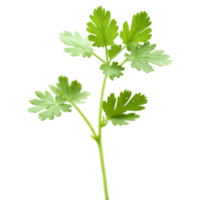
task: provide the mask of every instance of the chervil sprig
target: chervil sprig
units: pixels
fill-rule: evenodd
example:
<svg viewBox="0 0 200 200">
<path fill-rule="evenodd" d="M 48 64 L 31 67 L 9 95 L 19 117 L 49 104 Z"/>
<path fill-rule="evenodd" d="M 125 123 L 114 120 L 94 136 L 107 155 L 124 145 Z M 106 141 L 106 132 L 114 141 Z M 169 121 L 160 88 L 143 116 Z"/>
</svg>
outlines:
<svg viewBox="0 0 200 200">
<path fill-rule="evenodd" d="M 155 71 L 152 65 L 165 66 L 170 64 L 173 62 L 169 59 L 169 55 L 165 54 L 162 50 L 154 50 L 156 45 L 149 42 L 152 36 L 150 27 L 151 23 L 150 18 L 146 12 L 142 11 L 133 15 L 130 26 L 126 20 L 123 25 L 122 29 L 119 34 L 116 20 L 111 18 L 111 13 L 100 6 L 94 10 L 90 16 L 90 20 L 87 24 L 86 30 L 88 31 L 89 35 L 84 39 L 79 33 L 75 31 L 74 34 L 68 31 L 60 32 L 60 39 L 65 45 L 64 51 L 75 57 L 81 55 L 89 58 L 93 56 L 97 58 L 102 63 L 97 66 L 96 70 L 100 70 L 104 75 L 100 98 L 98 120 L 98 129 L 96 131 L 87 118 L 76 104 L 83 104 L 91 93 L 82 90 L 82 85 L 76 80 L 70 82 L 66 76 L 59 76 L 57 85 L 49 85 L 50 90 L 55 94 L 55 98 L 49 93 L 51 92 L 45 91 L 44 93 L 37 91 L 35 93 L 39 99 L 34 99 L 29 102 L 35 106 L 28 109 L 28 111 L 32 113 L 40 112 L 38 117 L 43 121 L 47 119 L 53 120 L 54 116 L 61 117 L 62 112 L 66 112 L 66 118 L 69 118 L 69 112 L 72 112 L 74 107 L 89 127 L 92 133 L 91 137 L 96 141 L 99 150 L 101 166 L 102 170 L 105 200 L 109 200 L 107 181 L 103 155 L 102 140 L 102 128 L 107 126 L 111 121 L 114 126 L 118 125 L 121 126 L 130 124 L 141 116 L 138 113 L 144 110 L 147 103 L 147 97 L 139 91 L 133 95 L 131 91 L 134 88 L 129 86 L 132 84 L 125 85 L 131 89 L 125 89 L 117 98 L 113 92 L 104 101 L 104 93 L 108 76 L 113 81 L 120 78 L 124 75 L 124 71 L 128 67 L 128 62 L 131 67 L 143 72 L 147 73 Z M 96 47 L 100 48 L 105 48 L 105 58 L 102 58 L 94 52 Z M 125 50 L 124 59 L 119 63 L 114 59 Z M 116 44 L 114 39 L 119 35 L 122 40 L 122 44 Z M 92 74 L 88 74 L 88 80 Z M 83 77 L 87 76 L 85 73 Z M 97 84 L 96 82 L 91 84 Z"/>
</svg>

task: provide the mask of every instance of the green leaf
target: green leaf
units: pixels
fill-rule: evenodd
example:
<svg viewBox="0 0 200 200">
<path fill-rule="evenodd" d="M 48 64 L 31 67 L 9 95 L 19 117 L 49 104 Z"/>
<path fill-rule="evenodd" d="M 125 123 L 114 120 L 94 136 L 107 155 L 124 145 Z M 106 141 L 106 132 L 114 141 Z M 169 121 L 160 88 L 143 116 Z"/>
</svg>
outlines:
<svg viewBox="0 0 200 200">
<path fill-rule="evenodd" d="M 165 51 L 159 50 L 152 52 L 155 48 L 156 46 L 155 44 L 151 45 L 149 43 L 145 43 L 144 45 L 138 47 L 130 46 L 131 51 L 131 55 L 129 54 L 125 54 L 125 57 L 127 57 L 127 60 L 132 62 L 131 63 L 132 68 L 135 68 L 140 71 L 141 71 L 142 68 L 144 72 L 148 73 L 154 70 L 150 64 L 148 63 L 150 63 L 154 64 L 158 66 L 162 66 L 171 64 L 172 60 L 168 60 L 168 59 L 170 56 L 162 53 Z"/>
<path fill-rule="evenodd" d="M 106 11 L 101 6 L 94 10 L 93 15 L 90 15 L 90 19 L 93 21 L 87 23 L 87 30 L 90 34 L 91 33 L 88 37 L 90 41 L 94 42 L 92 46 L 103 47 L 108 45 L 112 45 L 114 43 L 114 39 L 118 36 L 118 25 L 117 27 L 116 22 L 113 18 L 111 21 L 111 15 L 110 11 Z"/>
<path fill-rule="evenodd" d="M 77 82 L 77 80 L 71 82 L 70 86 L 68 80 L 68 78 L 66 76 L 59 76 L 58 81 L 60 82 L 56 84 L 57 86 L 57 87 L 50 85 L 49 86 L 52 92 L 58 96 L 60 95 L 64 98 L 69 102 L 71 102 L 75 104 L 84 103 L 82 100 L 86 99 L 90 94 L 87 92 L 81 92 L 82 88 L 81 84 Z"/>
<path fill-rule="evenodd" d="M 116 101 L 116 99 L 114 93 L 110 94 L 110 95 L 107 99 L 107 103 L 105 100 L 103 103 L 103 109 L 105 112 L 108 120 L 111 120 L 114 125 L 127 125 L 129 124 L 125 121 L 134 121 L 135 119 L 140 117 L 141 116 L 134 114 L 136 113 L 125 113 L 128 111 L 139 111 L 145 109 L 142 105 L 147 103 L 147 100 L 145 96 L 140 93 L 135 94 L 130 100 L 131 95 L 131 91 L 127 90 L 124 90 L 126 91 L 120 93 L 120 95 L 117 100 L 117 104 Z"/>
<path fill-rule="evenodd" d="M 71 105 L 65 103 L 66 100 L 60 96 L 56 96 L 55 99 L 55 101 L 51 94 L 47 91 L 46 90 L 44 95 L 41 91 L 36 91 L 35 94 L 42 100 L 36 99 L 30 100 L 29 102 L 34 105 L 36 106 L 34 107 L 32 107 L 27 110 L 32 113 L 36 113 L 42 110 L 47 109 L 39 114 L 39 119 L 40 117 L 42 122 L 43 121 L 48 117 L 51 120 L 53 120 L 55 114 L 58 118 L 61 114 L 61 110 L 64 112 L 71 112 Z"/>
<path fill-rule="evenodd" d="M 60 33 L 60 39 L 65 45 L 73 47 L 74 48 L 67 48 L 63 49 L 68 53 L 71 53 L 71 56 L 78 56 L 82 54 L 83 57 L 90 57 L 92 55 L 93 49 L 90 47 L 91 43 L 87 37 L 83 42 L 83 40 L 79 33 L 75 32 L 74 35 L 74 36 L 69 32 L 68 31 L 64 31 L 64 33 Z"/>
<path fill-rule="evenodd" d="M 112 59 L 119 51 L 120 53 L 120 51 L 122 47 L 121 45 L 113 44 L 111 47 L 110 51 L 109 49 L 108 52 L 109 58 Z"/>
<path fill-rule="evenodd" d="M 130 30 L 129 31 L 129 26 L 127 20 L 123 25 L 123 31 L 120 32 L 120 36 L 123 41 L 124 44 L 133 44 L 134 46 L 138 46 L 138 43 L 141 42 L 148 42 L 152 35 L 150 34 L 151 32 L 151 28 L 148 28 L 151 24 L 150 18 L 149 18 L 147 13 L 144 11 L 145 12 L 140 11 L 142 12 L 135 14 L 137 15 L 133 15 L 132 22 Z"/>
<path fill-rule="evenodd" d="M 77 79 L 70 80 L 69 76 L 65 74 L 55 76 L 57 77 L 56 82 L 54 82 L 54 84 L 47 85 L 47 88 L 48 86 L 50 90 L 33 90 L 33 93 L 37 98 L 28 99 L 27 103 L 34 106 L 27 107 L 26 112 L 32 114 L 37 114 L 37 118 L 41 122 L 48 121 L 46 120 L 53 121 L 54 121 L 56 117 L 60 117 L 65 113 L 70 113 L 74 112 L 72 104 L 80 105 L 87 104 L 87 99 L 94 95 L 93 92 L 88 91 L 84 89 L 84 85 Z"/>
<path fill-rule="evenodd" d="M 114 78 L 114 77 L 118 77 L 118 78 L 124 74 L 120 71 L 122 71 L 125 69 L 119 65 L 118 66 L 118 62 L 113 62 L 111 66 L 107 64 L 102 64 L 100 68 L 102 71 L 103 69 L 103 72 L 104 74 L 109 76 L 112 81 Z"/>
</svg>

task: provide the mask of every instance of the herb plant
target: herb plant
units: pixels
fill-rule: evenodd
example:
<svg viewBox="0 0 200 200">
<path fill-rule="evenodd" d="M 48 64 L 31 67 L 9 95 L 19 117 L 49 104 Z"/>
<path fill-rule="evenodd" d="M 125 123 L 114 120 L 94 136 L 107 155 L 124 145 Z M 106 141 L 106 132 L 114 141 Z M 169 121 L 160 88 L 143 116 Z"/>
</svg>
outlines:
<svg viewBox="0 0 200 200">
<path fill-rule="evenodd" d="M 49 85 L 50 90 L 55 94 L 55 100 L 50 92 L 46 91 L 43 93 L 37 90 L 35 93 L 39 99 L 30 100 L 30 103 L 35 106 L 28 109 L 29 112 L 34 113 L 40 112 L 38 117 L 43 121 L 47 119 L 54 120 L 54 115 L 58 117 L 61 115 L 61 111 L 70 113 L 73 106 L 83 118 L 93 133 L 91 136 L 97 144 L 100 153 L 100 157 L 105 195 L 105 199 L 109 200 L 105 168 L 103 156 L 102 143 L 102 127 L 105 127 L 110 120 L 113 125 L 128 125 L 128 121 L 134 121 L 141 116 L 134 112 L 145 109 L 144 104 L 148 103 L 145 95 L 140 93 L 133 95 L 131 91 L 125 90 L 116 98 L 113 92 L 110 96 L 108 96 L 107 101 L 103 101 L 104 92 L 106 83 L 108 77 L 113 81 L 123 75 L 124 67 L 122 67 L 126 62 L 130 62 L 131 67 L 140 71 L 142 70 L 147 73 L 154 71 L 152 64 L 159 66 L 169 65 L 172 61 L 168 59 L 170 57 L 161 50 L 154 51 L 156 45 L 148 43 L 151 36 L 151 22 L 147 12 L 140 12 L 133 16 L 130 29 L 127 20 L 123 25 L 123 29 L 119 34 L 116 20 L 111 19 L 111 13 L 100 6 L 90 16 L 91 21 L 87 23 L 87 30 L 90 34 L 84 41 L 79 33 L 75 32 L 74 35 L 67 31 L 60 34 L 60 40 L 68 47 L 63 50 L 72 55 L 73 56 L 89 57 L 94 56 L 102 62 L 100 68 L 105 76 L 103 82 L 100 101 L 98 124 L 98 132 L 96 132 L 92 125 L 76 104 L 84 103 L 84 101 L 90 94 L 87 92 L 83 92 L 81 84 L 75 80 L 70 83 L 66 76 L 59 76 L 57 86 Z M 93 47 L 105 48 L 105 60 L 94 53 Z M 126 48 L 125 59 L 119 64 L 113 60 L 120 53 Z M 119 45 L 114 43 L 115 38 L 119 35 L 121 39 L 122 39 L 123 45 Z M 101 116 L 103 111 L 105 112 L 105 116 Z"/>
</svg>

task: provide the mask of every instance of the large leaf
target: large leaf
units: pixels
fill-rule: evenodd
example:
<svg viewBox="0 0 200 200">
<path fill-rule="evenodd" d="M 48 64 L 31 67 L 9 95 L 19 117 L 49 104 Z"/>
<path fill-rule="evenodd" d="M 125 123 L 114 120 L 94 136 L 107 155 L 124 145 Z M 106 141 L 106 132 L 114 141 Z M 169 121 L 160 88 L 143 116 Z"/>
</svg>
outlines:
<svg viewBox="0 0 200 200">
<path fill-rule="evenodd" d="M 145 11 L 143 12 L 138 13 L 135 15 L 133 15 L 132 22 L 130 30 L 129 31 L 129 26 L 127 20 L 123 25 L 123 31 L 120 32 L 120 36 L 123 41 L 124 44 L 132 44 L 136 46 L 137 46 L 139 42 L 148 42 L 152 35 L 150 34 L 151 32 L 151 28 L 148 28 L 151 24 L 150 18 L 149 18 L 147 13 Z"/>
<path fill-rule="evenodd" d="M 73 47 L 71 48 L 65 48 L 64 50 L 69 53 L 71 53 L 71 56 L 78 56 L 82 54 L 83 57 L 90 57 L 92 55 L 93 49 L 90 47 L 91 43 L 87 37 L 83 42 L 83 40 L 79 33 L 75 32 L 74 35 L 74 36 L 69 32 L 68 31 L 64 31 L 64 33 L 60 33 L 60 39 L 65 45 Z"/>
<path fill-rule="evenodd" d="M 114 43 L 114 39 L 118 36 L 118 25 L 117 27 L 116 22 L 113 18 L 111 21 L 111 15 L 110 11 L 106 11 L 101 6 L 94 10 L 93 15 L 90 15 L 90 19 L 93 21 L 87 23 L 87 30 L 90 34 L 91 33 L 88 37 L 90 41 L 94 42 L 92 46 L 103 47 L 108 45 L 112 45 Z"/>
<path fill-rule="evenodd" d="M 155 44 L 151 45 L 149 43 L 145 43 L 144 45 L 138 47 L 130 46 L 131 52 L 131 54 L 125 54 L 125 57 L 127 57 L 127 61 L 131 61 L 131 65 L 134 69 L 135 68 L 140 71 L 141 71 L 142 68 L 144 72 L 148 73 L 155 70 L 153 68 L 149 63 L 150 63 L 154 64 L 158 66 L 162 66 L 171 64 L 172 60 L 167 59 L 171 56 L 162 53 L 165 51 L 159 50 L 152 52 L 155 48 L 156 46 Z"/>
<path fill-rule="evenodd" d="M 116 99 L 114 93 L 110 94 L 110 95 L 107 100 L 107 103 L 105 100 L 103 103 L 103 110 L 105 111 L 107 118 L 107 120 L 111 120 L 114 125 L 128 125 L 127 121 L 134 121 L 135 119 L 140 117 L 141 116 L 134 114 L 136 113 L 127 113 L 127 111 L 139 111 L 145 109 L 145 107 L 141 105 L 148 103 L 147 102 L 147 100 L 145 96 L 140 93 L 135 94 L 130 100 L 131 95 L 131 91 L 125 90 L 125 91 L 120 93 L 120 95 L 117 100 L 117 104 L 116 101 Z"/>
</svg>

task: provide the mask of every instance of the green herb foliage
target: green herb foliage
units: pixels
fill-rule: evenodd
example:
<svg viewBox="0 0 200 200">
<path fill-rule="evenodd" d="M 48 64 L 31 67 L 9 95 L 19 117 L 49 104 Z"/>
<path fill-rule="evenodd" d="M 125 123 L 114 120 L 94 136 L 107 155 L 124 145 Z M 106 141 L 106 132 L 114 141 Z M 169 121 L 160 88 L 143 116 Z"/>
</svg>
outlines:
<svg viewBox="0 0 200 200">
<path fill-rule="evenodd" d="M 50 90 L 55 94 L 55 98 L 46 90 L 44 94 L 38 91 L 35 92 L 39 99 L 34 99 L 29 102 L 35 106 L 28 109 L 29 112 L 34 113 L 40 112 L 38 117 L 43 121 L 48 118 L 51 120 L 56 116 L 61 116 L 61 112 L 71 112 L 71 107 L 74 107 L 84 120 L 90 129 L 92 133 L 91 137 L 96 141 L 99 149 L 103 178 L 105 196 L 105 200 L 109 200 L 108 190 L 102 146 L 102 128 L 107 126 L 108 122 L 111 121 L 113 125 L 127 125 L 141 116 L 136 113 L 145 109 L 144 105 L 147 103 L 147 99 L 145 95 L 138 92 L 132 96 L 132 89 L 137 90 L 132 84 L 125 85 L 131 90 L 126 89 L 116 98 L 114 93 L 112 93 L 107 97 L 107 101 L 104 100 L 104 94 L 106 82 L 108 77 L 113 81 L 125 75 L 125 68 L 123 65 L 130 62 L 131 67 L 143 72 L 148 73 L 154 71 L 152 65 L 162 66 L 171 64 L 172 61 L 169 58 L 162 50 L 154 50 L 156 46 L 155 44 L 150 44 L 151 32 L 151 22 L 147 12 L 142 11 L 133 15 L 131 24 L 129 25 L 127 21 L 125 21 L 119 36 L 117 23 L 115 19 L 111 19 L 111 13 L 100 6 L 94 10 L 87 25 L 86 29 L 89 34 L 84 40 L 78 32 L 74 32 L 74 35 L 68 31 L 61 32 L 59 38 L 66 46 L 63 50 L 72 56 L 95 57 L 103 63 L 98 65 L 97 70 L 100 68 L 104 74 L 104 78 L 101 92 L 100 101 L 98 121 L 98 133 L 93 127 L 87 118 L 77 105 L 83 103 L 86 98 L 90 95 L 89 92 L 83 91 L 80 83 L 76 80 L 69 83 L 67 76 L 59 76 L 57 86 L 49 85 Z M 96 54 L 92 47 L 105 47 L 105 60 Z M 124 55 L 124 60 L 120 63 L 113 61 L 123 50 L 127 51 Z M 118 35 L 122 40 L 122 44 L 116 44 L 115 40 Z M 93 75 L 88 73 L 87 80 Z M 66 122 L 69 120 L 70 116 L 66 116 Z M 123 15 L 121 12 L 120 16 L 122 19 Z M 92 107 L 91 103 L 89 106 Z M 95 82 L 94 84 L 99 84 Z"/>
</svg>

